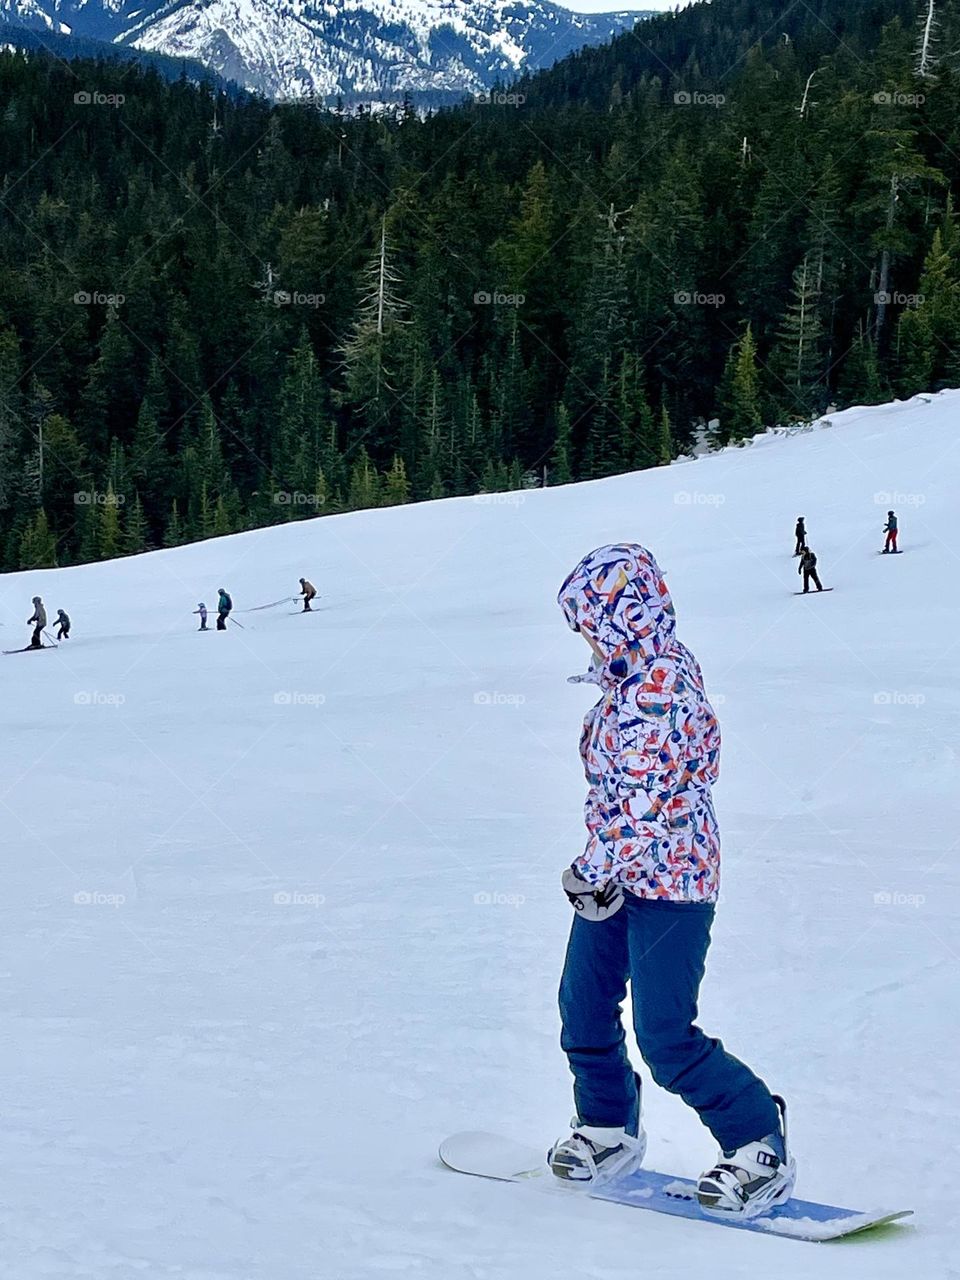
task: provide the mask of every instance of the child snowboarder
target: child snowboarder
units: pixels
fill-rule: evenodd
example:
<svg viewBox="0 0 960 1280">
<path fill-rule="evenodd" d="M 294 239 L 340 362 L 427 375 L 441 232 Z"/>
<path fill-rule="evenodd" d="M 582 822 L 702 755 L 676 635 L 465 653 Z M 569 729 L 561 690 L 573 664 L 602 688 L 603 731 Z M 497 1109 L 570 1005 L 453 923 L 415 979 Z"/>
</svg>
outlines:
<svg viewBox="0 0 960 1280">
<path fill-rule="evenodd" d="M 217 619 L 216 628 L 219 630 L 225 630 L 227 620 L 232 609 L 232 600 L 230 596 L 223 587 L 218 590 L 218 598 Z"/>
<path fill-rule="evenodd" d="M 57 614 L 57 621 L 58 629 L 56 639 L 58 642 L 69 638 L 71 622 L 69 617 L 63 609 L 58 609 Z"/>
<path fill-rule="evenodd" d="M 208 612 L 204 602 L 200 602 L 197 608 L 193 613 L 200 616 L 200 625 L 198 630 L 207 630 L 207 622 Z"/>
<path fill-rule="evenodd" d="M 43 648 L 42 639 L 42 634 L 47 625 L 47 615 L 41 597 L 33 597 L 34 613 L 27 621 L 27 625 L 36 624 L 30 643 L 29 648 Z"/>
<path fill-rule="evenodd" d="M 798 566 L 798 574 L 803 574 L 803 593 L 808 593 L 811 580 L 819 592 L 823 590 L 817 571 L 817 557 L 811 548 L 805 547 Z"/>
<path fill-rule="evenodd" d="M 797 520 L 795 531 L 796 542 L 794 556 L 800 556 L 806 547 L 806 534 L 804 517 L 800 516 Z"/>
<path fill-rule="evenodd" d="M 301 586 L 301 594 L 304 599 L 304 607 L 303 611 L 311 611 L 311 600 L 316 597 L 317 593 L 316 589 L 310 581 L 300 577 L 299 581 Z"/>
<path fill-rule="evenodd" d="M 710 790 L 719 772 L 720 733 L 695 657 L 675 638 L 675 608 L 654 555 L 637 544 L 603 546 L 586 557 L 563 583 L 558 599 L 569 627 L 583 635 L 594 653 L 593 667 L 584 679 L 599 684 L 603 694 L 584 720 L 580 747 L 589 787 L 586 809 L 586 851 L 562 875 L 563 888 L 575 910 L 560 990 L 562 1042 L 573 1075 L 576 1111 L 571 1134 L 552 1146 L 547 1161 L 557 1178 L 588 1184 L 640 1165 L 647 1144 L 641 1122 L 641 1084 L 628 1059 L 620 1011 L 630 980 L 636 1041 L 656 1083 L 680 1096 L 697 1111 L 720 1145 L 720 1159 L 698 1182 L 697 1199 L 705 1212 L 751 1217 L 790 1197 L 796 1169 L 785 1148 L 785 1106 L 752 1071 L 696 1025 L 697 1003 L 718 892 L 720 843 Z"/>
<path fill-rule="evenodd" d="M 883 551 L 884 553 L 897 552 L 898 524 L 898 519 L 893 510 L 888 512 L 888 519 L 883 531 L 887 534 Z"/>
</svg>

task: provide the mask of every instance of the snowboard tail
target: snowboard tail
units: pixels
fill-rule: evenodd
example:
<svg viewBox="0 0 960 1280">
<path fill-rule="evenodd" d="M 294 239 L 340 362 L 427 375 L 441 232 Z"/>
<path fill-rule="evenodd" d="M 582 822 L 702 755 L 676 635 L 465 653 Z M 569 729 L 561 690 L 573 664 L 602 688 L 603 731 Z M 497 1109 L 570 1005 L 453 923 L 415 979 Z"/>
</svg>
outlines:
<svg viewBox="0 0 960 1280">
<path fill-rule="evenodd" d="M 793 1198 L 752 1219 L 704 1213 L 697 1200 L 695 1182 L 642 1168 L 588 1191 L 590 1198 L 640 1208 L 671 1216 L 812 1242 L 824 1242 L 856 1234 L 911 1216 L 914 1210 L 865 1212 Z M 507 1138 L 477 1130 L 454 1134 L 439 1145 L 439 1157 L 446 1167 L 456 1172 L 507 1182 L 527 1182 L 548 1174 L 544 1156 L 536 1149 Z"/>
</svg>

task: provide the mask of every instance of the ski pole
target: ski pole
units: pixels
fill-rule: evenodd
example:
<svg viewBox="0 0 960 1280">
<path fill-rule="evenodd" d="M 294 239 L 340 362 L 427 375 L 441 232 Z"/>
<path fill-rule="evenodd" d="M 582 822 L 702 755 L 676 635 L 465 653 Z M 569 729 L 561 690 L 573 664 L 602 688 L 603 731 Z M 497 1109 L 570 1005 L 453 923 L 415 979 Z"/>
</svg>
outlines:
<svg viewBox="0 0 960 1280">
<path fill-rule="evenodd" d="M 50 643 L 56 647 L 58 643 L 45 629 L 42 631 L 42 635 L 52 642 Z"/>
<path fill-rule="evenodd" d="M 242 629 L 246 629 L 243 625 L 239 623 L 237 619 L 230 617 L 229 620 L 233 622 Z"/>
</svg>

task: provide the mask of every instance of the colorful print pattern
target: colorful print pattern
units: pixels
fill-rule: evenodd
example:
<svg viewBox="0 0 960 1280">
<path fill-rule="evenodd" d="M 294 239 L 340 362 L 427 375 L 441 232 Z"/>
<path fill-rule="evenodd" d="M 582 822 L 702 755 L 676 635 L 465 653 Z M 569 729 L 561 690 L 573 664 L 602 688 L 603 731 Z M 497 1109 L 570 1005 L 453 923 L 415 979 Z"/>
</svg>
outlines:
<svg viewBox="0 0 960 1280">
<path fill-rule="evenodd" d="M 675 614 L 670 594 L 654 556 L 638 544 L 604 545 L 587 556 L 566 579 L 557 597 L 569 626 L 584 633 L 602 654 L 591 675 L 604 694 L 585 717 L 580 747 L 589 789 L 584 809 L 589 840 L 575 867 L 592 884 L 615 879 L 640 897 L 713 903 L 718 895 L 720 844 L 711 791 L 719 773 L 720 733 L 716 716 L 706 697 L 701 670 L 693 654 L 675 637 Z"/>
</svg>

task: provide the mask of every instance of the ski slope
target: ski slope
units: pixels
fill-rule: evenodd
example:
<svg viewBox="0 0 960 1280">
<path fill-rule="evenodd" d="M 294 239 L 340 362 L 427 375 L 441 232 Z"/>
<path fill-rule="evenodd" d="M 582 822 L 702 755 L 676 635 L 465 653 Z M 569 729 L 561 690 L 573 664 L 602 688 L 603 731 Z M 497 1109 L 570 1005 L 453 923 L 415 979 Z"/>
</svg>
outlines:
<svg viewBox="0 0 960 1280">
<path fill-rule="evenodd" d="M 830 426 L 650 472 L 548 491 L 455 500 L 304 522 L 115 562 L 0 578 L 1 647 L 25 645 L 33 594 L 73 617 L 74 637 L 58 651 L 2 657 L 0 975 L 0 1255 L 10 1280 L 375 1280 L 523 1280 L 778 1276 L 780 1280 L 960 1277 L 953 1173 L 958 1137 L 960 617 L 960 391 L 833 416 Z M 860 1207 L 917 1208 L 916 1227 L 836 1246 L 799 1245 L 577 1199 L 575 1192 L 483 1183 L 439 1168 L 437 1142 L 458 1128 L 491 1128 L 546 1147 L 572 1114 L 554 999 L 570 913 L 558 877 L 582 844 L 578 724 L 594 691 L 564 680 L 587 665 L 587 646 L 567 630 L 553 599 L 564 574 L 593 545 L 641 540 L 659 556 L 676 601 L 680 635 L 700 658 L 725 737 L 717 805 L 724 841 L 723 886 L 700 1019 L 789 1099 L 799 1195 Z M 694 1176 L 715 1157 L 713 1140 L 681 1103 L 650 1086 L 644 1101 L 651 1168 Z M 792 524 L 803 513 L 829 595 L 798 599 Z M 230 590 L 243 628 L 197 635 L 192 609 Z M 294 616 L 295 604 L 243 612 L 296 590 L 302 574 L 321 590 L 315 616 Z M 878 556 L 887 507 L 900 513 L 902 556 Z"/>
</svg>

